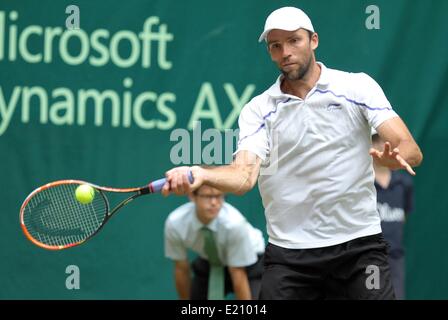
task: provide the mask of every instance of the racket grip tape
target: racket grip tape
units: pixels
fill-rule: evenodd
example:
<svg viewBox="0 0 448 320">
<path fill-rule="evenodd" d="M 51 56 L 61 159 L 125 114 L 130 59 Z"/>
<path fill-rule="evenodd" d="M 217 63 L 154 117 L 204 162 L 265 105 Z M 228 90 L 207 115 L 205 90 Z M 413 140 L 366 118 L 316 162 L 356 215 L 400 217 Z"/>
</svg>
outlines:
<svg viewBox="0 0 448 320">
<path fill-rule="evenodd" d="M 151 193 L 156 193 L 160 192 L 166 182 L 166 178 L 162 178 L 154 181 L 150 183 L 149 188 Z M 189 170 L 188 173 L 188 178 L 190 183 L 194 183 L 194 179 L 191 170 Z"/>
</svg>

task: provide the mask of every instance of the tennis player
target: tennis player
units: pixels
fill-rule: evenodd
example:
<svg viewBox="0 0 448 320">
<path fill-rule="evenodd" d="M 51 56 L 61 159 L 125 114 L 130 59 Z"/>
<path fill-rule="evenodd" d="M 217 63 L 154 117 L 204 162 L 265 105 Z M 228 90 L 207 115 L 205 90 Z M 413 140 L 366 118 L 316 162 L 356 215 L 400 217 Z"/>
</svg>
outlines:
<svg viewBox="0 0 448 320">
<path fill-rule="evenodd" d="M 382 89 L 371 77 L 364 73 L 351 73 L 331 69 L 316 60 L 314 51 L 318 48 L 319 39 L 308 16 L 298 8 L 284 7 L 272 12 L 267 18 L 259 40 L 266 43 L 271 58 L 282 72 L 271 87 L 244 106 L 239 117 L 240 136 L 234 161 L 230 165 L 204 169 L 198 166 L 174 168 L 166 173 L 167 181 L 162 190 L 163 194 L 185 194 L 203 184 L 215 187 L 224 192 L 243 194 L 253 188 L 257 180 L 265 211 L 269 241 L 265 253 L 264 269 L 260 295 L 260 299 L 395 299 L 387 257 L 387 245 L 382 235 L 379 215 L 377 211 L 372 160 L 393 170 L 403 169 L 415 176 L 413 168 L 421 163 L 423 156 L 407 127 L 391 106 Z M 385 143 L 382 151 L 371 149 L 371 127 L 375 128 Z M 187 173 L 190 169 L 195 179 L 193 185 L 188 184 Z"/>
</svg>

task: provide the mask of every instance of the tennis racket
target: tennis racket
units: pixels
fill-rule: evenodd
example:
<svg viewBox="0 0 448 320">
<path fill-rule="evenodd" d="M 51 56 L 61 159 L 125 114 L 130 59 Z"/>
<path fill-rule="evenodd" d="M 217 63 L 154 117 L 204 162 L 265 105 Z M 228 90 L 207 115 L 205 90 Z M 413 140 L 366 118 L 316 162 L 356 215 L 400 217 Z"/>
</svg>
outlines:
<svg viewBox="0 0 448 320">
<path fill-rule="evenodd" d="M 34 244 L 47 250 L 61 250 L 80 245 L 98 233 L 110 218 L 121 208 L 140 196 L 160 192 L 167 179 L 163 178 L 152 182 L 145 186 L 136 188 L 127 188 L 123 189 L 98 186 L 81 180 L 62 180 L 49 183 L 34 190 L 24 201 L 20 210 L 20 223 L 25 236 Z M 89 185 L 95 190 L 95 195 L 92 201 L 87 204 L 80 203 L 75 196 L 76 189 L 83 184 Z M 106 193 L 132 193 L 129 197 L 122 201 L 111 210 Z M 193 177 L 190 170 L 188 177 L 191 184 L 193 182 Z"/>
</svg>

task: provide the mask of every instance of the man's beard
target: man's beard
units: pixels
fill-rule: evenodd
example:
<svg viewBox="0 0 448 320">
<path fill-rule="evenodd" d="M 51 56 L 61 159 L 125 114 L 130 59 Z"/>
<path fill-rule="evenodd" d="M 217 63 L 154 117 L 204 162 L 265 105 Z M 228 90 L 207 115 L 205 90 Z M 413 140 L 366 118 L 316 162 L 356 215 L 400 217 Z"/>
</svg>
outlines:
<svg viewBox="0 0 448 320">
<path fill-rule="evenodd" d="M 298 70 L 294 70 L 289 72 L 282 70 L 281 71 L 285 78 L 292 81 L 301 80 L 302 80 L 309 70 L 312 62 L 312 57 L 310 57 L 306 63 L 302 65 L 300 65 Z"/>
</svg>

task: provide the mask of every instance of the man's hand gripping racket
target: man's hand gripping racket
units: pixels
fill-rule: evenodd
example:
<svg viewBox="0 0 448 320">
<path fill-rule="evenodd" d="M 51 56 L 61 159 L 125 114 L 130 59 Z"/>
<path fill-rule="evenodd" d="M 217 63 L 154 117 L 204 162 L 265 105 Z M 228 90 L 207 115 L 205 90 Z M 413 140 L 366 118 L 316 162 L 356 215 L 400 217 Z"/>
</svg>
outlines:
<svg viewBox="0 0 448 320">
<path fill-rule="evenodd" d="M 163 178 L 142 187 L 121 189 L 117 188 L 103 187 L 79 180 L 62 180 L 49 183 L 34 190 L 24 201 L 20 210 L 20 223 L 23 231 L 27 238 L 36 245 L 49 250 L 60 250 L 79 245 L 94 236 L 117 211 L 136 198 L 145 195 L 160 192 L 167 181 Z M 90 203 L 84 204 L 77 200 L 75 194 L 76 189 L 85 183 L 95 190 L 95 195 Z M 111 210 L 107 196 L 108 193 L 132 193 L 129 197 L 125 199 Z M 192 173 L 188 171 L 185 179 L 191 183 L 194 181 Z"/>
</svg>

